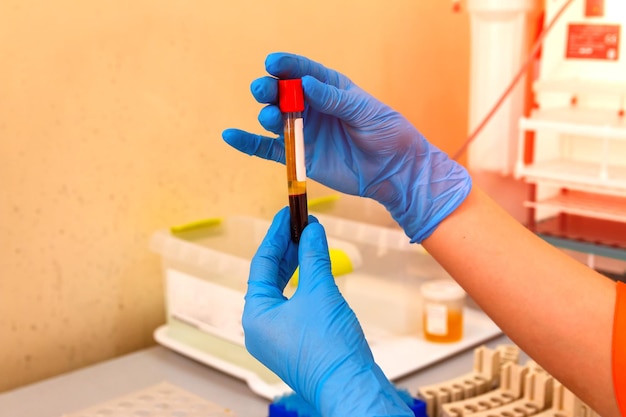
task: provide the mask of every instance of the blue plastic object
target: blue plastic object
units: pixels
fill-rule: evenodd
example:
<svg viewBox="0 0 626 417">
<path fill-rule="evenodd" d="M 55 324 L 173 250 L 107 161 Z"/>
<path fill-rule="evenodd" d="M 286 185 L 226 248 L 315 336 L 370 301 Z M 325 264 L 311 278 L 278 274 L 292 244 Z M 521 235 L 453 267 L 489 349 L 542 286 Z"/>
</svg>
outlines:
<svg viewBox="0 0 626 417">
<path fill-rule="evenodd" d="M 313 407 L 300 396 L 296 394 L 290 394 L 278 398 L 274 402 L 269 405 L 269 417 L 321 417 L 317 410 Z"/>
<path fill-rule="evenodd" d="M 404 390 L 398 389 L 398 393 L 405 402 L 409 407 L 414 414 L 415 417 L 428 417 L 427 412 L 427 406 L 426 402 L 416 398 L 412 397 L 408 391 Z"/>
<path fill-rule="evenodd" d="M 290 394 L 278 398 L 269 405 L 269 417 L 322 417 L 313 407 L 297 394 Z M 405 403 L 409 406 L 415 417 L 428 417 L 426 410 L 426 402 L 413 397 L 405 389 L 397 389 L 399 395 Z"/>
</svg>

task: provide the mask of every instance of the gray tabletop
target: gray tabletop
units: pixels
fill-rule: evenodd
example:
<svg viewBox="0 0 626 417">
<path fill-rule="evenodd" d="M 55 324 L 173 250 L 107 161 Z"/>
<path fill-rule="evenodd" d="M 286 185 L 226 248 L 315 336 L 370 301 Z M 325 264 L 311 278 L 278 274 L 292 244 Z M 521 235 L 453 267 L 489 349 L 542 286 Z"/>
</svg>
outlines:
<svg viewBox="0 0 626 417">
<path fill-rule="evenodd" d="M 59 417 L 165 381 L 219 405 L 232 410 L 239 417 L 263 417 L 268 415 L 268 407 L 269 401 L 254 394 L 243 381 L 220 372 L 160 346 L 156 346 L 20 388 L 0 394 L 0 417 Z M 399 387 L 406 388 L 414 395 L 418 387 L 450 379 L 471 371 L 473 362 L 473 349 L 469 349 L 446 360 L 412 374 L 395 382 Z M 489 347 L 513 343 L 505 336 L 499 336 L 485 343 Z"/>
</svg>

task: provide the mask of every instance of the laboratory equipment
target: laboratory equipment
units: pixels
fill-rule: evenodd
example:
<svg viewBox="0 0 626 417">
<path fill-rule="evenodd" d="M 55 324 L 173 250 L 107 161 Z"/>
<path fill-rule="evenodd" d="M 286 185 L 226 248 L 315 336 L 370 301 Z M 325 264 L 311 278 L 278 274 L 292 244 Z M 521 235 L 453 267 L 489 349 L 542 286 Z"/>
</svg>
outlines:
<svg viewBox="0 0 626 417">
<path fill-rule="evenodd" d="M 448 380 L 433 384 L 419 387 L 414 396 L 426 403 L 428 416 L 455 417 L 471 416 L 482 417 L 507 417 L 516 415 L 543 417 L 599 417 L 596 413 L 535 362 L 528 359 L 524 365 L 520 364 L 520 348 L 513 344 L 504 344 L 492 349 L 482 345 L 474 349 L 474 365 L 471 371 Z"/>
<path fill-rule="evenodd" d="M 301 79 L 283 79 L 278 81 L 279 103 L 280 110 L 283 114 L 284 129 L 285 159 L 287 174 L 289 202 L 291 221 L 291 236 L 293 241 L 298 243 L 301 234 L 308 221 L 308 215 L 306 185 L 306 173 L 303 119 L 302 114 L 304 110 L 304 96 Z"/>
<path fill-rule="evenodd" d="M 504 350 L 508 350 L 510 345 L 499 345 L 494 350 L 482 345 L 474 350 L 474 365 L 471 371 L 456 377 L 452 379 L 429 385 L 420 387 L 417 392 L 417 397 L 423 400 L 427 403 L 427 412 L 429 416 L 437 416 L 441 415 L 443 405 L 449 403 L 477 396 L 493 390 L 498 384 L 500 369 L 503 364 L 511 358 L 500 353 Z M 516 362 L 518 357 L 513 357 Z"/>
<path fill-rule="evenodd" d="M 545 372 L 540 370 L 531 370 L 524 376 L 523 381 L 524 391 L 522 397 L 514 401 L 499 406 L 494 408 L 487 408 L 472 414 L 473 417 L 505 417 L 517 415 L 530 416 L 538 414 L 549 409 L 552 403 L 552 392 L 554 384 L 554 378 Z M 446 417 L 453 417 L 454 415 L 446 415 Z"/>
<path fill-rule="evenodd" d="M 169 382 L 165 381 L 160 383 L 89 407 L 69 414 L 65 414 L 61 417 L 124 417 L 133 416 L 156 417 L 174 416 L 181 417 L 235 417 L 235 413 L 220 405 L 206 400 Z"/>
<path fill-rule="evenodd" d="M 532 86 L 534 97 L 533 107 L 529 114 L 518 121 L 518 153 L 515 170 L 516 177 L 524 180 L 529 186 L 529 198 L 523 203 L 527 210 L 526 226 L 554 245 L 586 253 L 588 266 L 595 267 L 595 255 L 626 260 L 626 125 L 624 110 L 626 99 L 626 45 L 621 38 L 626 19 L 626 3 L 621 0 L 576 0 L 562 15 L 544 41 L 537 79 Z M 546 22 L 551 19 L 567 4 L 567 0 L 546 1 Z"/>
<path fill-rule="evenodd" d="M 463 312 L 465 304 L 466 293 L 456 282 L 451 279 L 430 281 L 423 284 L 420 289 L 423 299 L 423 329 L 426 340 L 434 342 L 454 342 L 460 340 L 463 334 Z"/>
<path fill-rule="evenodd" d="M 509 362 L 501 365 L 500 370 L 500 382 L 498 387 L 485 393 L 442 405 L 442 414 L 448 417 L 461 417 L 465 414 L 474 410 L 488 410 L 500 407 L 511 403 L 521 398 L 524 391 L 524 378 L 529 371 L 529 367 Z"/>
<path fill-rule="evenodd" d="M 297 394 L 293 393 L 276 398 L 269 406 L 268 411 L 268 417 L 321 417 L 321 415 L 309 404 Z M 408 390 L 395 387 L 396 390 L 400 397 L 409 407 L 413 413 L 414 417 L 429 417 L 426 413 L 426 403 L 423 401 L 411 396 Z"/>
</svg>

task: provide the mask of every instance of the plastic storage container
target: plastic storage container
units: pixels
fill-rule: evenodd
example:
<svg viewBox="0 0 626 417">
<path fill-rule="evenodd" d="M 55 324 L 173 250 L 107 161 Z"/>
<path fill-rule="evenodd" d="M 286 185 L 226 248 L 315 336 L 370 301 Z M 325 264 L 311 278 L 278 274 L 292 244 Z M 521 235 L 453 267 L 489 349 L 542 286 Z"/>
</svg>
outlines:
<svg viewBox="0 0 626 417">
<path fill-rule="evenodd" d="M 421 292 L 423 299 L 423 329 L 425 339 L 432 342 L 455 342 L 460 340 L 463 336 L 463 319 L 466 295 L 463 289 L 454 280 L 436 280 L 425 283 L 421 287 Z"/>
<path fill-rule="evenodd" d="M 160 343 L 206 364 L 245 380 L 254 392 L 268 399 L 289 392 L 289 388 L 245 350 L 241 320 L 250 262 L 270 225 L 269 221 L 256 218 L 232 216 L 225 218 L 213 225 L 180 233 L 162 230 L 153 234 L 151 249 L 161 255 L 165 282 L 167 323 L 155 331 L 155 338 Z M 465 348 L 469 348 L 501 332 L 481 311 L 470 315 L 468 335 L 460 344 L 443 347 L 425 342 L 422 333 L 420 285 L 429 280 L 449 278 L 447 274 L 421 246 L 412 244 L 400 229 L 363 223 L 312 210 L 326 230 L 331 254 L 331 265 L 340 290 L 359 319 L 376 360 L 388 377 L 394 379 L 431 364 Z M 289 284 L 285 293 L 288 297 L 295 288 Z"/>
<path fill-rule="evenodd" d="M 229 341 L 243 345 L 243 336 L 240 321 L 250 261 L 269 227 L 269 221 L 248 217 L 232 217 L 221 220 L 218 224 L 177 234 L 166 231 L 156 232 L 152 240 L 152 249 L 161 255 L 166 283 L 166 303 L 168 322 L 177 324 L 181 321 L 210 331 Z M 402 232 L 391 229 L 318 214 L 328 236 L 332 264 L 340 290 L 358 316 L 366 332 L 374 337 L 382 333 L 403 334 L 419 334 L 421 327 L 419 285 L 426 280 L 448 276 L 438 264 L 417 245 L 410 245 Z M 290 295 L 296 288 L 288 284 L 286 295 Z M 341 236 L 347 240 L 334 237 Z"/>
</svg>

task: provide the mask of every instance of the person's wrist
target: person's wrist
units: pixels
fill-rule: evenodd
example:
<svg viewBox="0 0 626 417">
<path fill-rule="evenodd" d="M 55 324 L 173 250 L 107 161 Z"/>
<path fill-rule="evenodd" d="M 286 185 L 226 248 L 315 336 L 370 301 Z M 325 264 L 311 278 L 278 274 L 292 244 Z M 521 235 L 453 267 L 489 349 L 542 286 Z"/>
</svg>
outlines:
<svg viewBox="0 0 626 417">
<path fill-rule="evenodd" d="M 399 197 L 383 204 L 413 242 L 420 243 L 434 231 L 441 221 L 454 211 L 466 198 L 471 188 L 471 178 L 466 169 L 433 145 L 426 143 L 427 151 L 416 154 L 404 160 L 402 171 L 389 180 L 390 186 L 394 189 L 393 194 Z"/>
<path fill-rule="evenodd" d="M 402 399 L 393 385 L 386 377 L 378 365 L 373 361 L 365 367 L 346 362 L 342 364 L 342 368 L 335 371 L 319 384 L 315 401 L 315 405 L 322 416 L 345 417 L 404 416 L 412 417 L 413 413 Z"/>
</svg>

